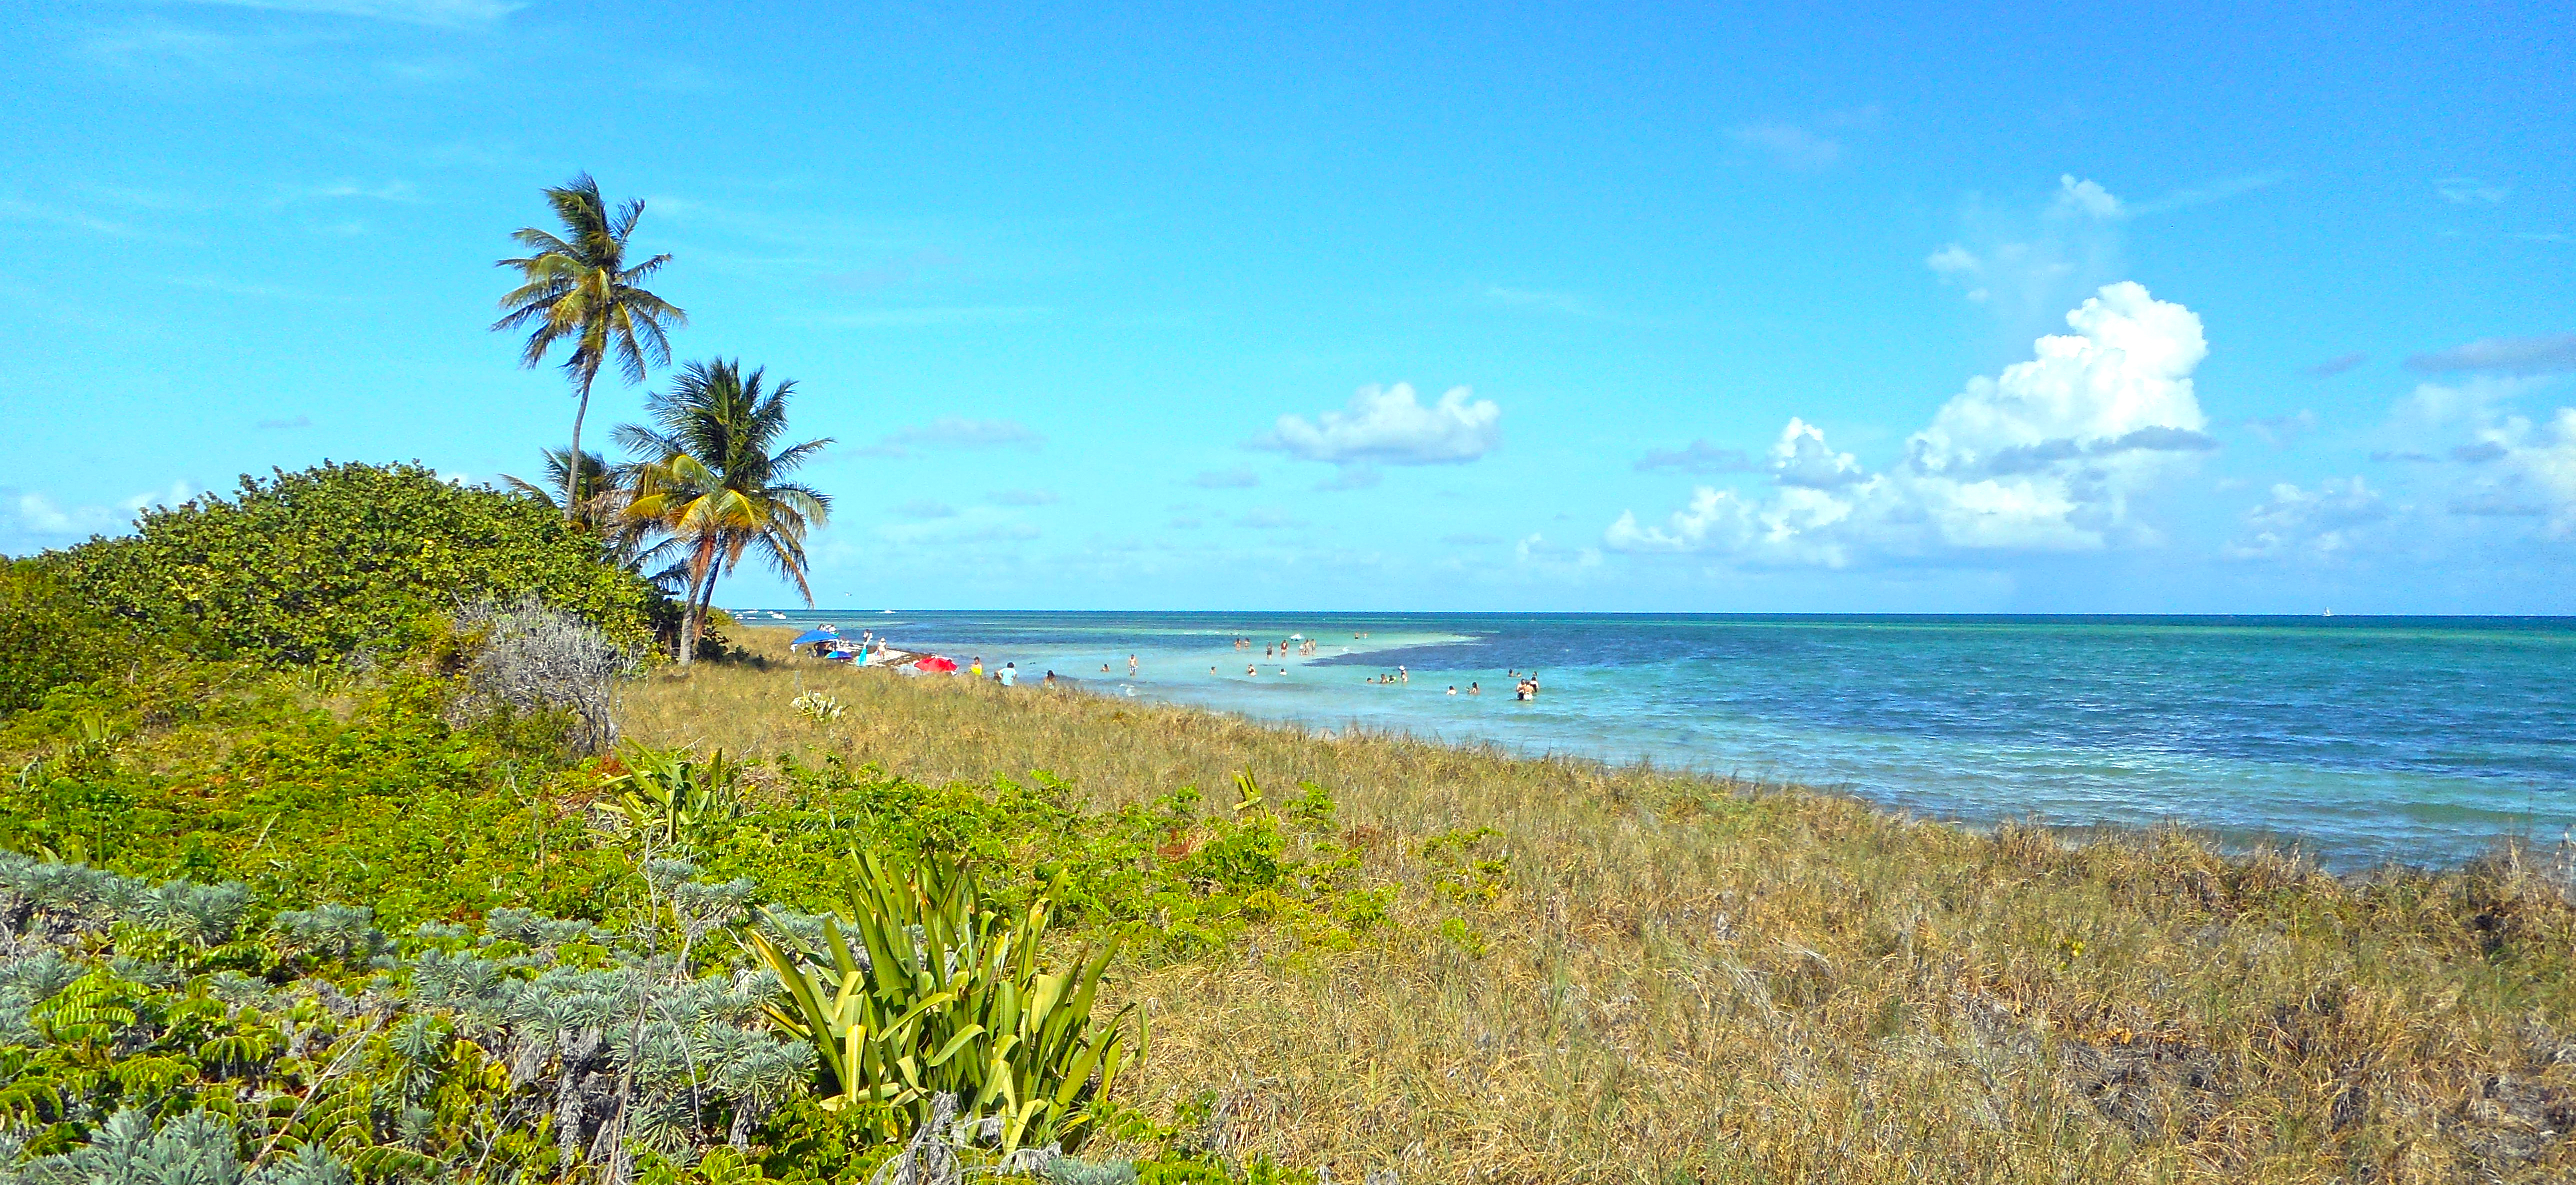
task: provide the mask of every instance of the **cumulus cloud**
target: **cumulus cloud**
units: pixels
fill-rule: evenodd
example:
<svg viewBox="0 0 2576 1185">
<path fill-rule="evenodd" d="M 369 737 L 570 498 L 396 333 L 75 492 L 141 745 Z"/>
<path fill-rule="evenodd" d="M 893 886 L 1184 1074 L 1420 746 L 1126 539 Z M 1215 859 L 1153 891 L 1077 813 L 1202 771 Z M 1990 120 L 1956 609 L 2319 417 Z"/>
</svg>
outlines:
<svg viewBox="0 0 2576 1185">
<path fill-rule="evenodd" d="M 2536 375 L 2576 371 L 2576 332 L 2534 337 L 2481 339 L 2450 349 L 2408 358 L 2406 367 L 2418 373 L 2476 372 L 2511 375 Z"/>
<path fill-rule="evenodd" d="M 1398 465 L 1460 464 L 1475 461 L 1498 447 L 1500 409 L 1493 401 L 1476 399 L 1468 386 L 1450 388 L 1434 405 L 1422 406 L 1410 384 L 1398 383 L 1391 387 L 1369 386 L 1359 389 L 1345 410 L 1324 412 L 1311 421 L 1294 414 L 1280 416 L 1271 434 L 1252 442 L 1250 447 L 1280 451 L 1308 460 L 1344 465 L 1378 463 Z"/>
<path fill-rule="evenodd" d="M 926 425 L 903 428 L 882 438 L 878 443 L 856 450 L 858 455 L 900 458 L 911 456 L 916 450 L 975 450 L 1005 448 L 1037 449 L 1043 445 L 1044 436 L 1013 420 L 979 420 L 956 417 L 941 417 Z"/>
<path fill-rule="evenodd" d="M 2392 511 L 2380 494 L 2368 488 L 2364 478 L 2357 476 L 2347 479 L 2327 478 L 2312 491 L 2287 482 L 2273 486 L 2268 500 L 2246 511 L 2242 535 L 2224 547 L 2224 554 L 2236 559 L 2273 559 L 2295 557 L 2316 560 L 2331 559 L 2352 549 L 2362 529 L 2391 518 Z"/>
<path fill-rule="evenodd" d="M 1626 512 L 1606 530 L 1604 545 L 1625 552 L 1711 552 L 1757 563 L 1841 566 L 1876 558 L 1928 558 L 1992 551 L 2089 551 L 2152 537 L 2130 515 L 2130 501 L 2188 465 L 2190 455 L 2216 448 L 2190 378 L 2208 351 L 2200 319 L 2180 304 L 2158 301 L 2137 283 L 2110 284 L 2065 317 L 2073 333 L 2040 338 L 2033 359 L 1971 382 L 1907 441 L 1901 462 L 1885 472 L 1870 473 L 1852 454 L 1832 450 L 1821 428 L 1793 418 L 1766 454 L 1771 488 L 1757 495 L 1702 485 L 1686 507 L 1651 525 Z"/>
<path fill-rule="evenodd" d="M 1741 450 L 1721 448 L 1705 439 L 1695 439 L 1680 449 L 1650 450 L 1632 466 L 1636 472 L 1647 472 L 1668 469 L 1697 474 L 1717 474 L 1751 472 L 1757 468 L 1751 457 Z"/>
<path fill-rule="evenodd" d="M 2396 406 L 2384 433 L 2407 447 L 2372 453 L 2372 459 L 2411 462 L 2411 480 L 2428 501 L 2440 500 L 2451 514 L 2476 518 L 2525 518 L 2535 520 L 2539 538 L 2562 541 L 2576 538 L 2576 407 L 2563 406 L 2533 415 L 2516 409 L 2512 403 L 2552 384 L 2550 379 L 2472 376 L 2461 382 L 2421 384 Z"/>
</svg>

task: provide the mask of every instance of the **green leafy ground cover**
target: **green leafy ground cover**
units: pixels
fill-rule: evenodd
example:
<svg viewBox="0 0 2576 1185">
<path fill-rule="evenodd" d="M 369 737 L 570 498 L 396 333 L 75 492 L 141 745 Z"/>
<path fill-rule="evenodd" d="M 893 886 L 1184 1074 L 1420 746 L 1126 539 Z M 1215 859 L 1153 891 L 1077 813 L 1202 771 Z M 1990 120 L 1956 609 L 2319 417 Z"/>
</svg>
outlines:
<svg viewBox="0 0 2576 1185">
<path fill-rule="evenodd" d="M 864 766 L 638 749 L 577 757 L 566 714 L 480 698 L 468 677 L 477 640 L 448 624 L 459 605 L 526 594 L 580 613 L 610 637 L 643 639 L 676 609 L 534 501 L 457 488 L 414 467 L 327 466 L 145 517 L 140 535 L 9 565 L 0 581 L 0 1092 L 0 1181 L 234 1182 L 859 1180 L 904 1155 L 1075 1181 L 1279 1179 L 1276 1170 L 1184 1156 L 1173 1134 L 1115 1096 L 1114 1065 L 1144 1053 L 1143 1028 L 1088 1012 L 1109 949 L 1147 966 L 1229 944 L 1250 925 L 1292 922 L 1315 943 L 1348 947 L 1384 913 L 1330 833 L 1331 800 L 1315 789 L 1280 811 L 1247 779 L 1213 810 L 1194 788 L 1104 814 L 1050 777 L 931 787 Z M 841 1032 L 852 993 L 874 999 L 870 1080 L 845 1082 L 813 1034 Z M 842 984 L 829 936 L 872 933 L 874 970 L 798 1012 L 779 975 Z M 943 885 L 954 925 L 893 924 L 868 912 L 900 906 L 924 885 Z M 1029 1133 L 1068 1144 L 1097 1131 L 1143 1160 L 1055 1160 Z M 923 1122 L 950 1081 L 993 1084 L 952 1102 L 945 1129 Z"/>
</svg>

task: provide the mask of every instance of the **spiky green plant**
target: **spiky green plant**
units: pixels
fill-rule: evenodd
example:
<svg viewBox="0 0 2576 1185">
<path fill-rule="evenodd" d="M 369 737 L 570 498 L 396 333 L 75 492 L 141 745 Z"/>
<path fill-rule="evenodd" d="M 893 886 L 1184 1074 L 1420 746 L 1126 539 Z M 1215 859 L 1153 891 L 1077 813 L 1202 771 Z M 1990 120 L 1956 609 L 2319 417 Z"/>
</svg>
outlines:
<svg viewBox="0 0 2576 1185">
<path fill-rule="evenodd" d="M 963 861 L 936 858 L 916 868 L 891 868 L 872 854 L 860 854 L 848 864 L 848 904 L 839 917 L 823 919 L 824 950 L 792 949 L 758 928 L 747 935 L 787 988 L 786 998 L 766 1006 L 778 1026 L 813 1045 L 840 1092 L 830 1106 L 872 1100 L 911 1110 L 917 1123 L 928 1123 L 940 1095 L 955 1095 L 964 1123 L 996 1119 L 1001 1150 L 1055 1143 L 1075 1150 L 1089 1133 L 1093 1103 L 1106 1096 L 1128 1058 L 1130 1005 L 1102 1023 L 1092 1013 L 1099 985 L 1116 950 L 1084 947 L 1065 970 L 1041 971 L 1039 950 L 1060 882 L 1024 910 L 1010 910 L 988 896 Z"/>
<path fill-rule="evenodd" d="M 697 842 L 713 827 L 739 816 L 741 806 L 736 786 L 741 766 L 718 750 L 701 759 L 687 749 L 661 751 L 635 746 L 622 755 L 628 770 L 601 784 L 614 796 L 600 807 L 623 818 L 628 825 L 656 842 L 683 846 Z"/>
</svg>

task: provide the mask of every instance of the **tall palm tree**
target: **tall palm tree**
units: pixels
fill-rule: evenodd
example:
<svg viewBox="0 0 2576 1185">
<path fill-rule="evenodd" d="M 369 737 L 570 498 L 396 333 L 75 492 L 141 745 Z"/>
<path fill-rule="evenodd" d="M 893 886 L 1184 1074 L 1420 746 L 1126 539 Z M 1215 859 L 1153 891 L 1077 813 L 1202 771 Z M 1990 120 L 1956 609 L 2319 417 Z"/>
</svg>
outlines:
<svg viewBox="0 0 2576 1185">
<path fill-rule="evenodd" d="M 523 366 L 534 369 L 558 342 L 570 342 L 573 350 L 563 365 L 575 389 L 577 405 L 569 454 L 581 455 L 581 432 L 593 386 L 602 367 L 613 356 L 629 383 L 642 384 L 649 363 L 669 364 L 668 329 L 687 325 L 686 313 L 640 286 L 672 258 L 662 254 L 630 267 L 625 262 L 630 237 L 646 205 L 640 198 L 611 211 L 594 180 L 585 172 L 564 186 L 543 191 L 565 231 L 562 236 L 534 227 L 520 229 L 511 238 L 534 252 L 529 257 L 499 261 L 496 266 L 518 270 L 524 282 L 501 299 L 507 314 L 490 328 L 496 332 L 532 327 L 522 357 Z M 567 521 L 578 521 L 580 500 L 567 474 L 564 505 Z"/>
<path fill-rule="evenodd" d="M 787 403 L 796 386 L 791 379 L 764 391 L 764 369 L 744 375 L 737 361 L 717 360 L 687 365 L 668 391 L 650 396 L 646 410 L 653 425 L 622 425 L 616 432 L 618 442 L 638 456 L 632 498 L 625 511 L 630 522 L 651 524 L 668 536 L 650 555 L 673 555 L 684 565 L 689 609 L 679 646 L 681 662 L 690 662 L 719 578 L 735 569 L 746 554 L 756 554 L 795 585 L 809 606 L 813 605 L 803 541 L 809 530 L 827 522 L 831 498 L 787 477 L 832 442 L 830 437 L 779 447 L 787 429 Z"/>
</svg>

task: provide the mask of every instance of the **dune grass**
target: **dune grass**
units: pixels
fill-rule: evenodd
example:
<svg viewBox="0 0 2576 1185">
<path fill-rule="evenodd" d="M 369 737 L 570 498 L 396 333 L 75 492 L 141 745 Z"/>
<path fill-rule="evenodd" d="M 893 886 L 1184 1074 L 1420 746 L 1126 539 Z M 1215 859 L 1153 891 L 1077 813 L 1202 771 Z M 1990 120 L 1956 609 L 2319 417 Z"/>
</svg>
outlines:
<svg viewBox="0 0 2576 1185">
<path fill-rule="evenodd" d="M 1333 738 L 1206 713 L 1073 693 L 845 670 L 786 655 L 783 632 L 751 630 L 752 659 L 656 676 L 631 692 L 621 712 L 629 735 L 647 743 L 869 761 L 916 780 L 982 782 L 1044 769 L 1105 809 L 1251 772 L 1264 786 L 1323 785 L 1368 879 L 1395 892 L 1390 923 L 1347 950 L 1258 929 L 1237 948 L 1175 964 L 1126 967 L 1115 990 L 1147 1005 L 1153 1044 L 1128 1097 L 1211 1148 L 1315 1170 L 1346 1183 L 1391 1168 L 1405 1181 L 2561 1181 L 2576 1178 L 2576 919 L 2564 860 L 2506 853 L 2462 872 L 2338 878 L 2279 853 L 2229 859 L 2179 831 L 2108 833 L 2077 845 L 2034 825 L 1977 834 L 1817 793 L 1363 734 Z M 798 691 L 820 689 L 848 705 L 842 720 L 818 725 L 788 706 Z"/>
</svg>

